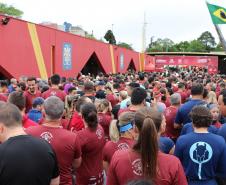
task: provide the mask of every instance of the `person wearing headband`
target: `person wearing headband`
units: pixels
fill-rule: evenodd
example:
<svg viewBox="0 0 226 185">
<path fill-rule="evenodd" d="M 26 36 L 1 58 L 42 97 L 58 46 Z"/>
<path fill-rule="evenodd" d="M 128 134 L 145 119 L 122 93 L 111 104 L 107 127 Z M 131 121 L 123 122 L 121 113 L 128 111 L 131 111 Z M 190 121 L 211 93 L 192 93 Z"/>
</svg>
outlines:
<svg viewBox="0 0 226 185">
<path fill-rule="evenodd" d="M 111 123 L 110 129 L 110 133 L 111 141 L 107 142 L 103 150 L 103 162 L 105 170 L 107 171 L 108 165 L 110 164 L 112 156 L 116 152 L 114 151 L 128 149 L 132 147 L 134 145 L 135 141 L 136 140 L 134 140 L 136 136 L 134 130 L 134 124 L 133 124 L 135 112 L 124 112 L 119 116 L 119 120 Z"/>
</svg>

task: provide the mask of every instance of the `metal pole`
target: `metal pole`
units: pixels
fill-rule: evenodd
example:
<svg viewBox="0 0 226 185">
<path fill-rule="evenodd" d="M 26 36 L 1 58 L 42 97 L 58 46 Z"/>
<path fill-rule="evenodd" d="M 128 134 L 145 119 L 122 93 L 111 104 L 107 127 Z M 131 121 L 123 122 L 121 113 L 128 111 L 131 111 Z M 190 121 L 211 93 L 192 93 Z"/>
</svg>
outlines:
<svg viewBox="0 0 226 185">
<path fill-rule="evenodd" d="M 220 28 L 217 24 L 213 24 L 215 25 L 215 28 L 219 37 L 221 43 L 224 49 L 225 54 L 226 52 L 226 42 Z"/>
</svg>

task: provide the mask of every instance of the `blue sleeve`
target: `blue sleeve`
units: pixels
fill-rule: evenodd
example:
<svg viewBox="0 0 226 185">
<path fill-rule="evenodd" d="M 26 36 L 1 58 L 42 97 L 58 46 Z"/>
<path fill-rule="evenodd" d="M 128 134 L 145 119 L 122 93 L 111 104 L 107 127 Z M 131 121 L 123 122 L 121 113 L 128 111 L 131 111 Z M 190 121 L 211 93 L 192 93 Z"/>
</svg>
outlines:
<svg viewBox="0 0 226 185">
<path fill-rule="evenodd" d="M 226 176 L 226 159 L 225 161 L 226 157 L 226 146 L 225 142 L 222 144 L 220 145 L 223 146 L 223 150 L 222 151 L 219 159 L 218 159 L 217 174 L 218 177 L 225 178 Z"/>
<path fill-rule="evenodd" d="M 211 125 L 208 129 L 209 132 L 215 134 L 219 133 L 218 132 L 218 130 L 215 126 Z"/>
<path fill-rule="evenodd" d="M 172 141 L 169 137 L 168 140 L 168 145 L 167 143 L 168 149 L 168 154 L 173 147 L 174 147 L 174 144 L 173 139 Z"/>
<path fill-rule="evenodd" d="M 226 125 L 223 125 L 218 131 L 218 135 L 222 136 L 225 140 L 226 142 Z"/>
<path fill-rule="evenodd" d="M 162 152 L 168 154 L 169 154 L 170 150 L 174 147 L 174 143 L 170 138 L 166 137 L 160 137 L 159 143 L 159 147 Z"/>
<path fill-rule="evenodd" d="M 175 148 L 174 155 L 180 159 L 181 163 L 183 162 L 183 142 L 181 137 L 179 137 L 176 143 Z"/>
<path fill-rule="evenodd" d="M 187 124 L 183 126 L 181 131 L 180 135 L 185 135 L 187 132 Z"/>
<path fill-rule="evenodd" d="M 179 108 L 176 115 L 175 122 L 175 123 L 180 124 L 184 123 L 183 122 L 183 116 L 181 112 L 181 108 Z"/>
</svg>

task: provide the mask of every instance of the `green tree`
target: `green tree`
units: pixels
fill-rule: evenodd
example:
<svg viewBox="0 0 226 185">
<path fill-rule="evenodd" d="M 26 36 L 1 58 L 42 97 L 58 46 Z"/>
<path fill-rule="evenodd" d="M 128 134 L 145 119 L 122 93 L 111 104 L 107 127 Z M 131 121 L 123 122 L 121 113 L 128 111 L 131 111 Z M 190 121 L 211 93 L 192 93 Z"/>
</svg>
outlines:
<svg viewBox="0 0 226 185">
<path fill-rule="evenodd" d="M 221 43 L 222 42 L 219 42 L 216 47 L 215 50 L 216 51 L 224 51 L 224 49 Z"/>
<path fill-rule="evenodd" d="M 202 43 L 201 41 L 197 40 L 192 40 L 189 45 L 187 49 L 187 52 L 205 52 L 206 51 L 205 47 Z"/>
<path fill-rule="evenodd" d="M 187 41 L 183 41 L 181 42 L 180 42 L 174 45 L 175 51 L 178 52 L 187 52 L 190 45 L 191 44 Z"/>
<path fill-rule="evenodd" d="M 0 3 L 0 13 L 5 14 L 7 14 L 13 16 L 20 17 L 18 18 L 22 17 L 23 13 L 24 12 L 12 6 L 9 6 L 3 3 Z"/>
<path fill-rule="evenodd" d="M 151 40 L 151 44 L 150 42 L 149 47 L 145 50 L 148 52 L 162 52 L 175 51 L 174 42 L 171 40 L 167 38 L 163 39 L 159 38 L 155 41 Z"/>
<path fill-rule="evenodd" d="M 215 39 L 209 31 L 206 31 L 202 33 L 198 39 L 198 41 L 200 41 L 203 45 L 204 46 L 206 51 L 209 52 L 215 48 L 216 44 Z"/>
<path fill-rule="evenodd" d="M 112 31 L 110 30 L 108 30 L 105 35 L 104 37 L 106 41 L 110 44 L 114 44 L 115 45 L 116 44 L 116 40 L 114 35 Z"/>
<path fill-rule="evenodd" d="M 124 42 L 119 42 L 117 45 L 121 47 L 126 48 L 132 50 L 133 50 L 133 49 L 131 45 Z"/>
</svg>

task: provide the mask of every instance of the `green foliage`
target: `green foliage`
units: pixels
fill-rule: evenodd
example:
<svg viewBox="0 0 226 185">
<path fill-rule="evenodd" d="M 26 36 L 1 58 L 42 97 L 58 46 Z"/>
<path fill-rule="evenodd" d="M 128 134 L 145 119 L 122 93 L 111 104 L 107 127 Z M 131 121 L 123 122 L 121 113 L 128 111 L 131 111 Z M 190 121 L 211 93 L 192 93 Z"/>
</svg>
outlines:
<svg viewBox="0 0 226 185">
<path fill-rule="evenodd" d="M 108 30 L 105 35 L 104 37 L 106 41 L 110 44 L 114 44 L 115 45 L 116 44 L 116 40 L 114 35 L 112 31 L 110 30 Z"/>
<path fill-rule="evenodd" d="M 171 40 L 167 38 L 163 39 L 159 38 L 155 41 L 153 41 L 153 36 L 150 43 L 147 49 L 146 48 L 146 52 L 191 52 L 201 52 L 220 51 L 224 51 L 222 46 L 219 42 L 219 44 L 216 44 L 215 39 L 210 32 L 206 31 L 201 34 L 200 37 L 191 41 L 184 41 L 177 43 L 175 43 Z"/>
<path fill-rule="evenodd" d="M 0 13 L 5 14 L 12 15 L 10 16 L 22 17 L 23 13 L 24 12 L 20 10 L 15 8 L 16 7 L 5 5 L 7 4 L 1 3 L 0 4 Z"/>
<path fill-rule="evenodd" d="M 205 50 L 209 52 L 214 48 L 216 44 L 215 39 L 210 32 L 206 31 L 207 32 L 202 33 L 200 37 L 199 36 L 198 41 L 200 41 L 203 45 L 204 47 L 205 45 Z"/>
<path fill-rule="evenodd" d="M 119 42 L 117 45 L 121 47 L 126 48 L 132 50 L 133 50 L 133 49 L 131 45 L 124 42 Z"/>
</svg>

